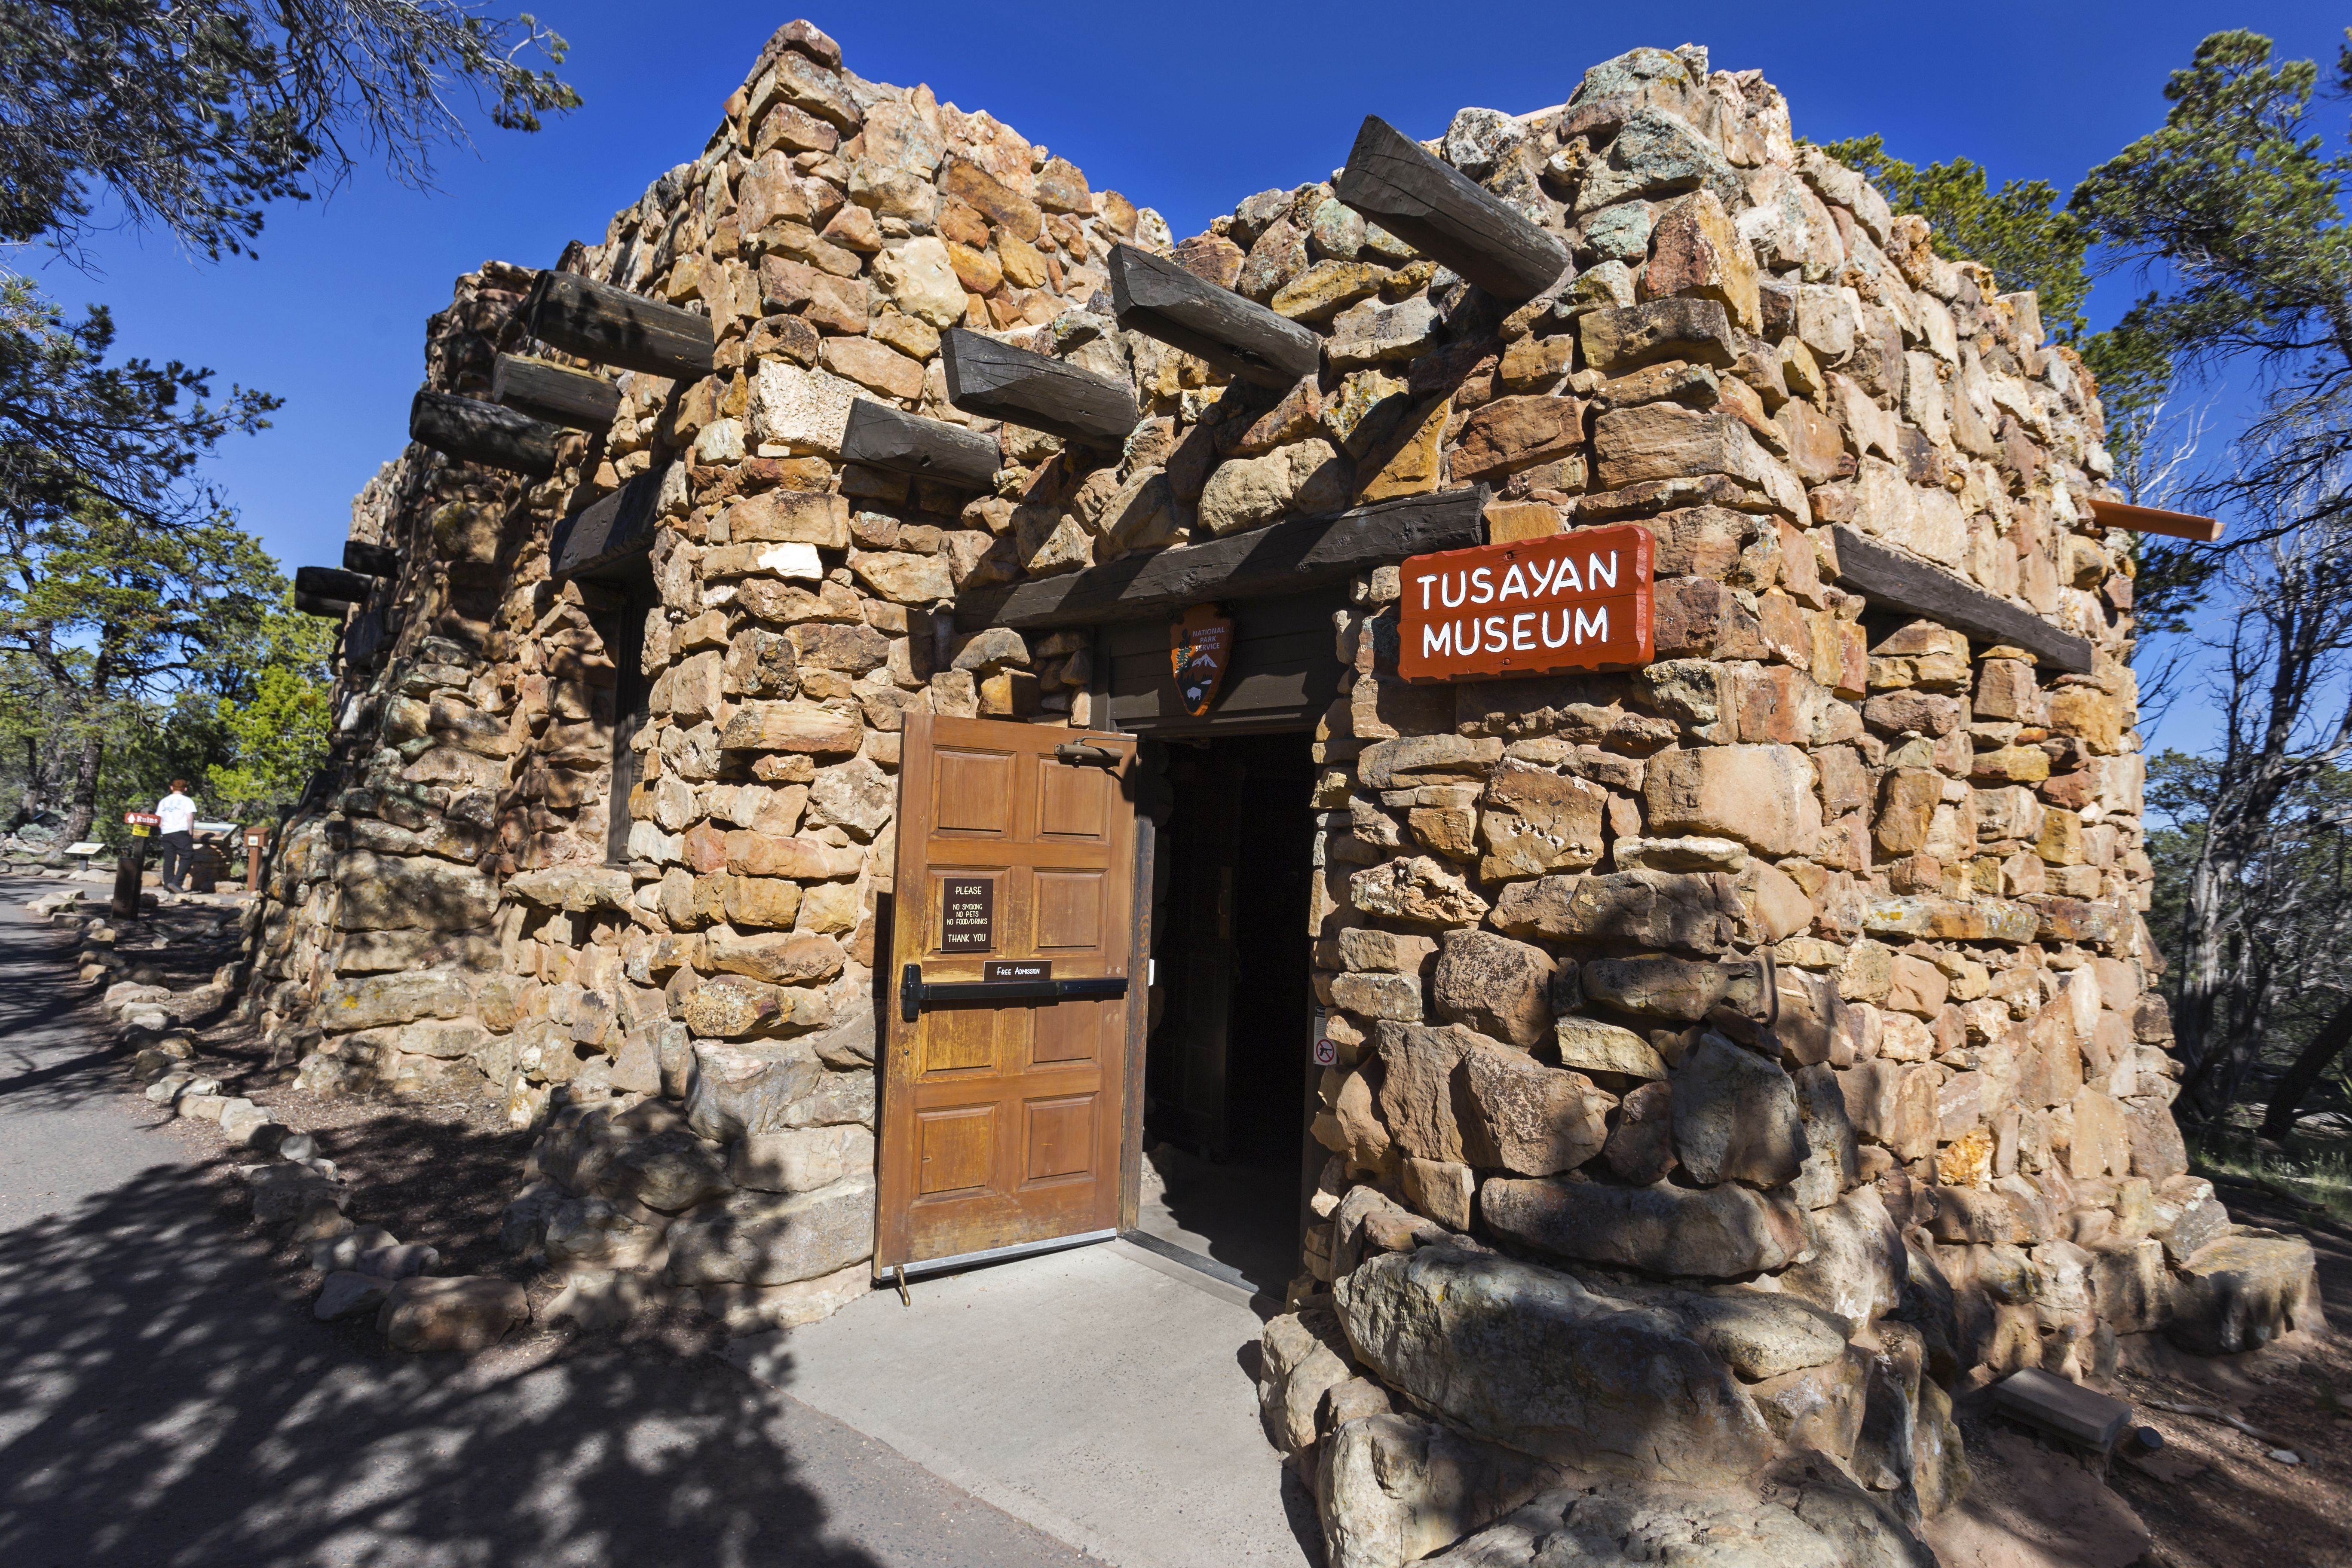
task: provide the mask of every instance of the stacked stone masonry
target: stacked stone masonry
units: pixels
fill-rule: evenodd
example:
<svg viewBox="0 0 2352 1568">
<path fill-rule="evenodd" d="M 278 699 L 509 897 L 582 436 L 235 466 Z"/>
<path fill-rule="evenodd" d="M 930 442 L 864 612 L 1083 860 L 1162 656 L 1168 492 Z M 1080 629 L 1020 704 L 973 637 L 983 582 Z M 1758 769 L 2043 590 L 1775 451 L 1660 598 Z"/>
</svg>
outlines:
<svg viewBox="0 0 2352 1568">
<path fill-rule="evenodd" d="M 1328 182 L 1257 194 L 1190 239 L 989 116 L 855 76 L 818 29 L 794 22 L 773 37 L 709 144 L 559 265 L 709 317 L 717 371 L 688 385 L 624 372 L 612 428 L 564 436 L 558 474 L 538 484 L 410 447 L 354 502 L 353 538 L 400 552 L 376 605 L 382 647 L 347 639 L 335 756 L 275 852 L 248 1002 L 320 1089 L 417 1094 L 487 1078 L 541 1139 L 507 1238 L 555 1268 L 657 1275 L 741 1326 L 807 1321 L 868 1289 L 875 1209 L 876 905 L 891 875 L 899 732 L 909 711 L 1086 726 L 1097 718 L 1091 637 L 955 625 L 954 595 L 1396 497 L 1485 483 L 1495 541 L 1636 521 L 1656 536 L 1656 663 L 1631 673 L 1412 687 L 1396 678 L 1396 568 L 1360 577 L 1331 630 L 1344 692 L 1317 727 L 1315 984 L 1336 1047 L 1311 1132 L 1329 1152 L 1291 1309 L 1265 1331 L 1265 1428 L 1318 1495 L 1334 1563 L 1527 1563 L 1548 1538 L 1641 1558 L 1701 1539 L 1725 1562 L 1926 1562 L 1912 1531 L 1967 1484 L 1949 1392 L 2030 1365 L 2095 1377 L 2134 1333 L 2231 1354 L 2318 1320 L 2307 1247 L 2232 1223 L 2185 1160 L 2147 903 L 2127 540 L 2091 518 L 2110 466 L 2090 375 L 1984 268 L 1935 255 L 1927 226 L 1792 133 L 1787 103 L 1756 73 L 1709 72 L 1705 49 L 1638 50 L 1589 70 L 1564 106 L 1525 116 L 1465 109 L 1433 151 L 1567 243 L 1575 266 L 1536 300 L 1505 307 L 1338 203 Z M 1325 336 L 1323 372 L 1282 393 L 1239 384 L 1111 318 L 1106 258 L 1119 242 L 1154 251 Z M 1129 384 L 1145 416 L 1119 450 L 1092 450 L 952 407 L 939 350 L 950 326 L 988 332 Z M 553 525 L 639 475 L 659 475 L 643 722 L 617 737 L 636 782 L 613 798 L 622 592 L 549 574 Z M 2090 639 L 2084 674 L 1842 590 L 1831 525 L 1844 524 Z M 992 434 L 1003 467 L 981 496 L 838 460 L 853 397 Z M 428 325 L 428 386 L 481 397 L 533 273 L 488 264 Z"/>
</svg>

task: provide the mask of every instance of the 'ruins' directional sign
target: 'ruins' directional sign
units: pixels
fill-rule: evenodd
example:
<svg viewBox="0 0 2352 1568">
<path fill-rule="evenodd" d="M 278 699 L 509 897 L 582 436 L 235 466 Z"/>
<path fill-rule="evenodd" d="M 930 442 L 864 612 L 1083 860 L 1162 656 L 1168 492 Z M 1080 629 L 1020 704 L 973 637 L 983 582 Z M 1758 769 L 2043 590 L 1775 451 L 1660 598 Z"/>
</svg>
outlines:
<svg viewBox="0 0 2352 1568">
<path fill-rule="evenodd" d="M 1620 525 L 1417 556 L 1402 563 L 1399 670 L 1409 681 L 1442 681 L 1586 670 L 1616 670 L 1643 666 L 1653 658 L 1653 536 L 1645 528 Z"/>
</svg>

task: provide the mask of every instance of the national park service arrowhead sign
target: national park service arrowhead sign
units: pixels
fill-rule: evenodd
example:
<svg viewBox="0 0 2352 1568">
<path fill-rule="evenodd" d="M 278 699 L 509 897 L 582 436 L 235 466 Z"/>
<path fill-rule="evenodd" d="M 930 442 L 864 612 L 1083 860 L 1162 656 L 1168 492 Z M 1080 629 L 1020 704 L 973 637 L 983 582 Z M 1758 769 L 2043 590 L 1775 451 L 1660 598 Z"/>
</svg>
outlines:
<svg viewBox="0 0 2352 1568">
<path fill-rule="evenodd" d="M 1193 606 L 1171 626 L 1171 668 L 1181 706 L 1192 718 L 1204 717 L 1214 701 L 1231 659 L 1234 644 L 1234 622 L 1219 615 L 1214 604 Z"/>
<path fill-rule="evenodd" d="M 1402 563 L 1399 671 L 1408 681 L 1444 681 L 1639 668 L 1653 660 L 1654 536 L 1643 527 L 1620 525 L 1416 556 Z"/>
</svg>

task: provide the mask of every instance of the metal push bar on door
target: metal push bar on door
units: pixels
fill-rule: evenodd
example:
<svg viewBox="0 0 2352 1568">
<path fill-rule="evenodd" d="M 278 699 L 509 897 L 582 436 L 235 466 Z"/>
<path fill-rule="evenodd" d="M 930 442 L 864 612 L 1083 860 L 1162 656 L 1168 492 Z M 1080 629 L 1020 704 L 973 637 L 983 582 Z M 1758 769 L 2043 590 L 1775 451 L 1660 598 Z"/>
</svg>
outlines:
<svg viewBox="0 0 2352 1568">
<path fill-rule="evenodd" d="M 940 982 L 924 982 L 919 963 L 904 964 L 900 990 L 902 1018 L 908 1024 L 917 1022 L 924 1005 L 1029 1001 L 1099 1000 L 1125 998 L 1129 990 L 1129 979 L 1124 975 L 1060 979 Z"/>
</svg>

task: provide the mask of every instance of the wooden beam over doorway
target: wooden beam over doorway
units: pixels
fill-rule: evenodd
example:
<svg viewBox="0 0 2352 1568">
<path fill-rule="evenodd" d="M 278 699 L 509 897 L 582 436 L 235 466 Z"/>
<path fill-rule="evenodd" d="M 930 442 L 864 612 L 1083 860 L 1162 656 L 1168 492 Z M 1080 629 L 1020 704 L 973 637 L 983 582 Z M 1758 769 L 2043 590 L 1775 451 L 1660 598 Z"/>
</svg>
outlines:
<svg viewBox="0 0 2352 1568">
<path fill-rule="evenodd" d="M 1417 554 L 1480 543 L 1483 511 L 1490 492 L 1484 486 L 1391 500 L 1327 518 L 1302 519 L 1197 544 L 1139 554 L 1067 575 L 967 593 L 955 601 L 956 624 L 968 629 L 998 624 L 1024 631 L 1138 619 L 1202 602 L 1270 597 L 1297 593 Z"/>
</svg>

